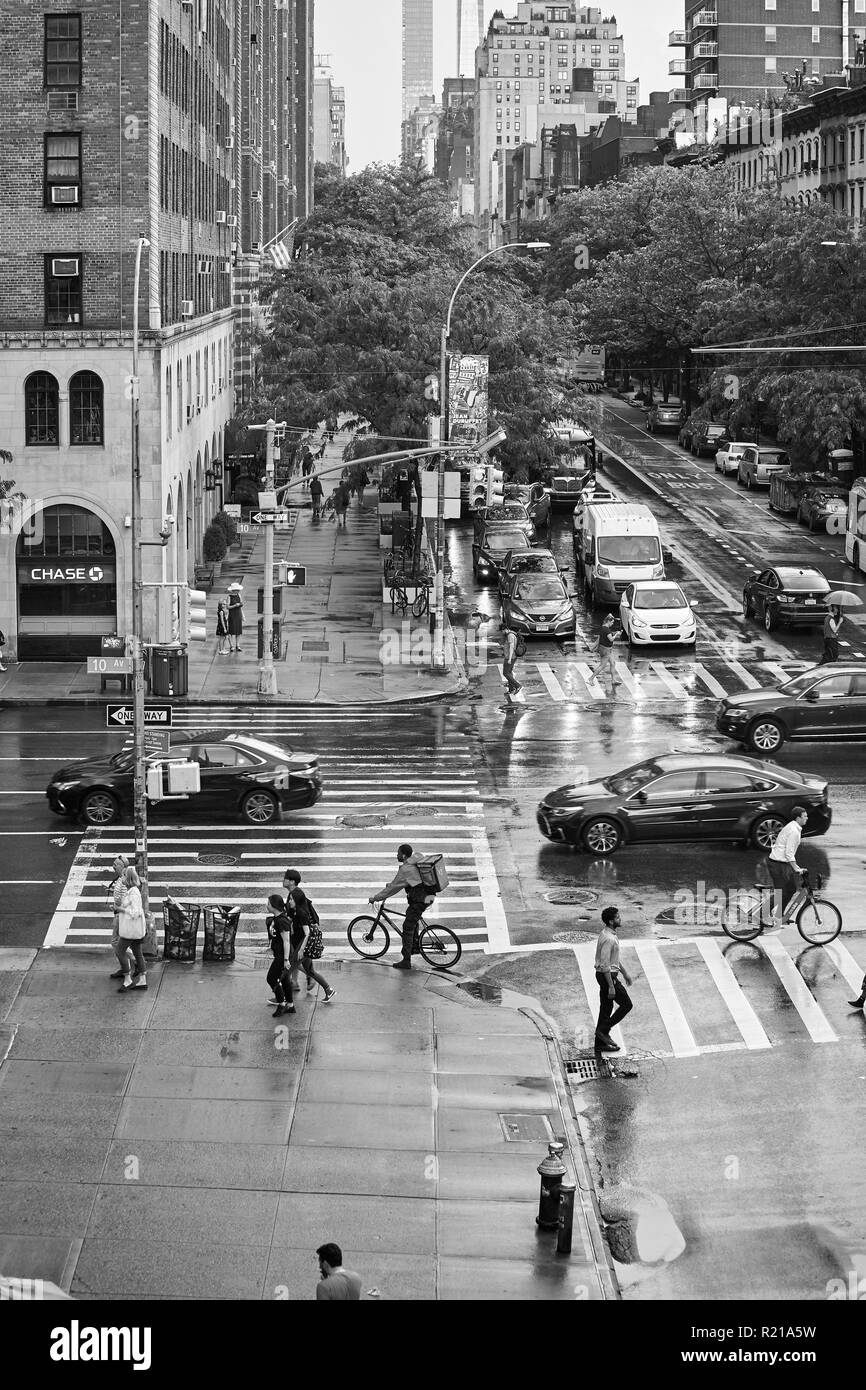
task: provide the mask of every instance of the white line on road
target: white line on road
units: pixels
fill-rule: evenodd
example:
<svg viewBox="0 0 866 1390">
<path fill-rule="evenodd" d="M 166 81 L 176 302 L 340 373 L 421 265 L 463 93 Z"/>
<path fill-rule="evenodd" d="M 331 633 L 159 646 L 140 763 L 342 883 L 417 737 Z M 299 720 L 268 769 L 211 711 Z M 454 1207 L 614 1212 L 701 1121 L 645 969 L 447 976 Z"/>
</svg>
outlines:
<svg viewBox="0 0 866 1390">
<path fill-rule="evenodd" d="M 471 834 L 478 883 L 480 890 L 489 937 L 489 944 L 498 950 L 508 949 L 509 937 L 506 914 L 493 858 L 486 832 L 483 827 L 477 827 Z"/>
<path fill-rule="evenodd" d="M 754 690 L 761 689 L 761 683 L 755 679 L 743 665 L 738 661 L 732 658 L 723 657 L 724 662 L 749 690 Z"/>
<path fill-rule="evenodd" d="M 641 685 L 640 675 L 632 672 L 630 667 L 624 661 L 616 661 L 615 668 L 618 678 L 625 687 L 633 700 L 640 700 L 645 697 Z"/>
<path fill-rule="evenodd" d="M 587 663 L 576 663 L 576 669 L 585 684 L 590 695 L 595 700 L 604 700 L 606 697 L 605 692 L 596 679 L 592 670 Z"/>
<path fill-rule="evenodd" d="M 774 937 L 763 937 L 759 945 L 775 971 L 814 1042 L 836 1042 L 837 1036 L 781 942 Z"/>
<path fill-rule="evenodd" d="M 864 974 L 863 969 L 845 945 L 837 940 L 826 945 L 823 949 L 831 958 L 848 985 L 859 994 Z"/>
<path fill-rule="evenodd" d="M 678 999 L 675 990 L 656 942 L 634 941 L 629 943 L 636 950 L 676 1057 L 699 1056 L 700 1051 Z"/>
<path fill-rule="evenodd" d="M 699 680 L 705 685 L 712 695 L 718 698 L 722 698 L 726 697 L 727 693 L 725 689 L 706 669 L 702 664 L 696 663 L 692 669 Z"/>
<path fill-rule="evenodd" d="M 685 701 L 691 698 L 689 693 L 676 677 L 669 673 L 662 663 L 651 660 L 650 664 L 652 669 L 676 698 Z"/>
<path fill-rule="evenodd" d="M 731 968 L 716 941 L 709 938 L 698 938 L 696 945 L 721 996 L 747 1047 L 754 1050 L 769 1048 L 771 1044 L 757 1016 L 742 991 Z"/>
<path fill-rule="evenodd" d="M 70 869 L 64 888 L 50 922 L 43 944 L 46 949 L 63 945 L 76 913 L 77 905 L 85 886 L 99 839 L 99 832 L 90 830 L 80 844 Z"/>
<path fill-rule="evenodd" d="M 555 701 L 563 703 L 566 699 L 566 695 L 559 681 L 554 674 L 550 665 L 546 663 L 536 663 L 537 669 L 548 692 Z"/>
</svg>

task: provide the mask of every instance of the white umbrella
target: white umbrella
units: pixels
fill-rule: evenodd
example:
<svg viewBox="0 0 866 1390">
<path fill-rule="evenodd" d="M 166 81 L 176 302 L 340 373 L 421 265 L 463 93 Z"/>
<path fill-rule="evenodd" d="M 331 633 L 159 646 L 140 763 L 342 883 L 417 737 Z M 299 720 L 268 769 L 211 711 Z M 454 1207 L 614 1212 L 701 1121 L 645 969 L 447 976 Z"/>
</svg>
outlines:
<svg viewBox="0 0 866 1390">
<path fill-rule="evenodd" d="M 830 592 L 825 601 L 830 605 L 845 608 L 849 608 L 858 607 L 863 605 L 863 600 L 858 596 L 848 591 L 840 590 Z"/>
</svg>

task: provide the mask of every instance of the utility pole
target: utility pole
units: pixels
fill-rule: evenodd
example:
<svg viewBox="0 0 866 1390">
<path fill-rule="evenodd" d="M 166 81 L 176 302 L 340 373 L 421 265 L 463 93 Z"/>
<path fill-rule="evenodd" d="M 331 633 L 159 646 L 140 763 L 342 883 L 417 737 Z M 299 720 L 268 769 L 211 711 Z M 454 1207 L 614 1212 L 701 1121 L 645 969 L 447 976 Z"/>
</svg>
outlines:
<svg viewBox="0 0 866 1390">
<path fill-rule="evenodd" d="M 263 613 L 263 657 L 259 672 L 258 695 L 263 696 L 277 696 L 278 690 L 273 658 L 273 578 L 274 556 L 274 521 L 265 523 L 265 547 Z M 266 492 L 274 493 L 275 465 L 275 444 L 276 422 L 270 417 L 266 424 Z"/>
<path fill-rule="evenodd" d="M 435 625 L 434 636 L 433 665 L 435 669 L 445 670 L 444 633 L 445 611 L 444 576 L 445 534 L 445 471 L 446 453 L 443 447 L 438 456 L 437 479 L 436 554 L 436 571 L 434 597 L 434 617 Z M 450 324 L 446 322 L 442 326 L 440 348 L 440 445 L 448 445 L 447 358 L 447 350 Z"/>
<path fill-rule="evenodd" d="M 149 907 L 148 875 L 147 814 L 144 738 L 143 590 L 141 568 L 141 477 L 139 432 L 140 426 L 139 333 L 139 289 L 142 251 L 151 244 L 142 236 L 137 242 L 133 296 L 133 350 L 131 386 L 131 446 L 132 492 L 131 519 L 133 610 L 132 634 L 133 686 L 134 813 L 135 863 L 141 882 L 141 894 L 148 934 L 153 933 Z"/>
</svg>

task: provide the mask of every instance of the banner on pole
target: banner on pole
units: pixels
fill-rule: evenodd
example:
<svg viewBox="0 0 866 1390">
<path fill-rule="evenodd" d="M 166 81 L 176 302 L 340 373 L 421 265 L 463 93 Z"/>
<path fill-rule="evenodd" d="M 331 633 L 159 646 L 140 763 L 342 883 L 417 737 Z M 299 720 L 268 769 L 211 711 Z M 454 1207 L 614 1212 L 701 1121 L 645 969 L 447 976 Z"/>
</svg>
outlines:
<svg viewBox="0 0 866 1390">
<path fill-rule="evenodd" d="M 489 358 L 485 355 L 476 355 L 453 352 L 448 354 L 448 433 L 450 442 L 474 446 L 487 437 Z"/>
</svg>

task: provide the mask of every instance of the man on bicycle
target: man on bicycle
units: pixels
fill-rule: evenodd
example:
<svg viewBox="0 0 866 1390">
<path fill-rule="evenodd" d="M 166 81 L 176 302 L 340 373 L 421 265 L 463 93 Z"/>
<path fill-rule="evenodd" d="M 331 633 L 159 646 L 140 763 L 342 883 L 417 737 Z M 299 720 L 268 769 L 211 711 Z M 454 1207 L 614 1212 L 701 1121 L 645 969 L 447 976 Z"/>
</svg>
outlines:
<svg viewBox="0 0 866 1390">
<path fill-rule="evenodd" d="M 403 843 L 398 847 L 397 856 L 399 867 L 395 877 L 377 894 L 369 898 L 369 904 L 379 903 L 405 889 L 408 905 L 401 930 L 402 944 L 401 960 L 394 963 L 393 968 L 407 970 L 412 968 L 411 955 L 418 950 L 417 937 L 417 927 L 425 906 L 434 900 L 434 896 L 424 887 L 418 867 L 419 857 L 415 854 L 411 845 Z"/>
<path fill-rule="evenodd" d="M 768 856 L 767 867 L 775 890 L 771 923 L 776 928 L 785 923 L 785 911 L 798 886 L 797 876 L 806 872 L 796 859 L 796 852 L 800 844 L 802 832 L 808 820 L 808 811 L 800 806 L 794 806 L 790 820 L 779 833 Z"/>
</svg>

